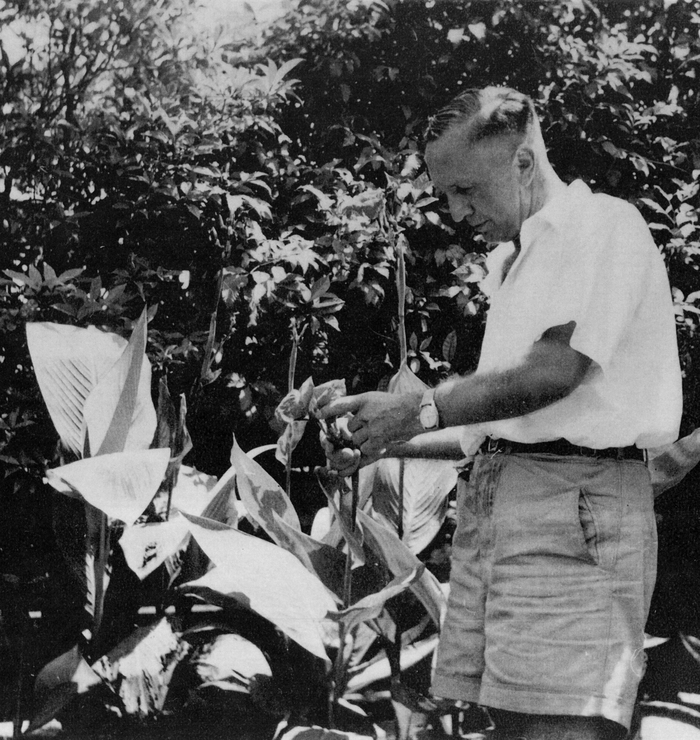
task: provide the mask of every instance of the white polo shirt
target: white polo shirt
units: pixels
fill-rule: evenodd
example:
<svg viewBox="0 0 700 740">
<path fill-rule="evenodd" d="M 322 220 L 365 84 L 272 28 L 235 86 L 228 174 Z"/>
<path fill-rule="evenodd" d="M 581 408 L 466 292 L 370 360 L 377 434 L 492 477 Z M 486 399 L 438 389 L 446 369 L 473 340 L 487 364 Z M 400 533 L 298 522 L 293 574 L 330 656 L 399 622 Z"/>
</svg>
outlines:
<svg viewBox="0 0 700 740">
<path fill-rule="evenodd" d="M 472 454 L 486 435 L 530 444 L 564 438 L 576 445 L 599 448 L 635 445 L 644 448 L 661 446 L 677 440 L 682 408 L 681 380 L 673 306 L 664 262 L 640 213 L 630 203 L 602 194 L 595 194 L 581 181 L 577 181 L 521 225 L 521 252 L 503 282 L 491 272 L 484 287 L 490 284 L 492 294 L 477 374 L 503 370 L 518 365 L 547 329 L 574 321 L 576 325 L 569 344 L 593 361 L 584 379 L 570 395 L 538 411 L 515 418 L 464 427 L 463 444 L 465 454 Z M 497 246 L 489 261 L 502 264 L 503 253 L 514 248 L 511 243 Z"/>
</svg>

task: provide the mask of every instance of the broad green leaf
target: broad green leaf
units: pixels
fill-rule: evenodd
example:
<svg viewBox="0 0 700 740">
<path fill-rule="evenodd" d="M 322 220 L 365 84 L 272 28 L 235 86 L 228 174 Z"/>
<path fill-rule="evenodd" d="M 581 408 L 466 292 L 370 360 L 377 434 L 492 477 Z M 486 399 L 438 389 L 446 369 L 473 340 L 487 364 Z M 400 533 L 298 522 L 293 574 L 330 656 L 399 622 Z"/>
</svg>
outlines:
<svg viewBox="0 0 700 740">
<path fill-rule="evenodd" d="M 371 466 L 373 474 L 368 470 L 361 478 L 361 489 L 364 497 L 371 490 L 373 509 L 382 515 L 398 531 L 400 509 L 404 510 L 401 525 L 403 541 L 413 553 L 419 553 L 432 541 L 442 525 L 447 511 L 447 497 L 457 482 L 457 472 L 452 461 L 425 459 L 404 459 L 402 476 L 401 463 L 398 459 L 386 458 L 378 461 Z M 406 363 L 402 363 L 400 369 L 389 382 L 389 391 L 396 393 L 423 391 L 428 388 L 410 369 Z"/>
<path fill-rule="evenodd" d="M 47 471 L 47 480 L 57 491 L 81 498 L 112 518 L 132 525 L 143 512 L 156 493 L 163 479 L 170 457 L 170 449 L 154 449 L 110 454 L 78 461 Z"/>
<path fill-rule="evenodd" d="M 311 528 L 310 535 L 313 538 L 318 541 L 323 541 L 325 537 L 329 534 L 333 520 L 333 516 L 330 507 L 326 506 L 319 509 L 314 516 Z"/>
<path fill-rule="evenodd" d="M 403 592 L 423 574 L 424 566 L 423 566 L 395 578 L 381 590 L 365 597 L 356 602 L 349 607 L 340 611 L 328 613 L 330 617 L 343 623 L 348 631 L 349 630 L 362 623 L 379 617 L 387 600 Z"/>
<path fill-rule="evenodd" d="M 417 557 L 400 541 L 395 533 L 373 519 L 362 511 L 358 511 L 358 521 L 364 533 L 365 543 L 377 556 L 394 576 L 399 576 L 410 570 L 419 568 L 421 564 Z M 421 602 L 435 624 L 439 627 L 441 620 L 441 616 L 445 608 L 445 599 L 438 581 L 430 571 L 424 570 L 418 580 L 410 586 L 415 595 Z"/>
<path fill-rule="evenodd" d="M 172 492 L 171 509 L 182 511 L 196 515 L 200 515 L 216 495 L 216 489 L 220 486 L 221 481 L 217 482 L 216 477 L 199 471 L 192 467 L 182 465 L 179 470 L 177 480 Z"/>
<path fill-rule="evenodd" d="M 408 367 L 407 363 L 402 362 L 398 371 L 390 380 L 388 386 L 388 391 L 392 393 L 404 393 L 418 391 L 424 391 L 428 389 L 428 386 L 416 376 L 414 372 Z M 412 335 L 412 341 L 416 335 Z"/>
<path fill-rule="evenodd" d="M 236 471 L 236 482 L 239 495 L 251 519 L 258 524 L 276 541 L 278 537 L 285 540 L 287 535 L 278 532 L 277 524 L 271 513 L 275 511 L 289 525 L 300 531 L 301 527 L 297 514 L 289 498 L 276 481 L 254 460 L 244 453 L 234 438 L 231 454 L 231 463 Z"/>
<path fill-rule="evenodd" d="M 199 512 L 193 511 L 187 512 L 220 522 L 236 528 L 240 518 L 244 518 L 247 514 L 244 506 L 236 497 L 236 472 L 232 466 L 221 478 L 211 492 L 211 499 L 204 509 Z"/>
<path fill-rule="evenodd" d="M 102 332 L 92 326 L 86 329 L 77 327 L 43 322 L 27 323 L 26 330 L 28 345 L 34 369 L 40 389 L 53 423 L 64 445 L 76 455 L 83 455 L 85 436 L 84 406 L 88 397 L 99 381 L 122 355 L 127 342 L 118 335 Z"/>
<path fill-rule="evenodd" d="M 250 693 L 251 685 L 262 677 L 272 678 L 272 671 L 268 661 L 259 647 L 238 634 L 227 633 L 213 635 L 211 641 L 203 645 L 189 661 L 201 683 L 198 688 L 214 687 L 227 691 Z"/>
<path fill-rule="evenodd" d="M 33 732 L 51 720 L 77 695 L 87 692 L 91 687 L 101 683 L 101 677 L 94 672 L 82 656 L 77 645 L 59 656 L 43 667 L 35 679 L 34 690 L 35 698 L 34 703 L 36 707 L 26 732 Z"/>
<path fill-rule="evenodd" d="M 191 533 L 201 548 L 216 567 L 200 578 L 181 587 L 187 590 L 206 589 L 233 599 L 264 617 L 310 652 L 329 663 L 324 644 L 333 630 L 325 615 L 335 608 L 335 599 L 318 578 L 314 576 L 290 553 L 276 545 L 215 522 L 185 514 L 189 521 Z"/>
<path fill-rule="evenodd" d="M 88 432 L 91 455 L 100 455 L 130 450 L 147 449 L 153 440 L 157 425 L 156 411 L 151 398 L 150 364 L 145 356 L 147 333 L 146 311 L 145 308 L 134 328 L 128 344 L 118 360 L 91 391 L 85 401 L 84 414 Z"/>
<path fill-rule="evenodd" d="M 119 541 L 127 563 L 133 572 L 142 580 L 151 573 L 167 559 L 185 548 L 190 538 L 189 527 L 184 517 L 175 515 L 169 521 L 140 524 L 136 524 L 126 527 Z"/>
<path fill-rule="evenodd" d="M 332 532 L 338 531 L 349 547 L 354 559 L 355 563 L 360 565 L 365 563 L 365 556 L 362 544 L 362 532 L 359 528 L 355 528 L 353 523 L 349 514 L 339 508 L 335 501 L 333 494 L 326 489 L 325 486 L 321 485 L 322 490 L 326 496 L 330 509 L 333 514 L 334 520 L 331 529 Z M 338 538 L 334 535 L 327 538 L 333 542 Z"/>
<path fill-rule="evenodd" d="M 349 694 L 360 691 L 379 680 L 384 680 L 391 677 L 391 670 L 389 660 L 385 657 L 378 660 L 371 661 L 355 670 L 351 669 L 346 689 Z M 439 636 L 435 634 L 424 640 L 409 645 L 402 649 L 400 659 L 401 671 L 408 669 L 433 652 L 437 645 Z"/>
<path fill-rule="evenodd" d="M 156 623 L 136 630 L 107 654 L 93 664 L 93 671 L 112 687 L 119 696 L 127 714 L 144 717 L 156 714 L 163 708 L 172 673 L 179 662 L 183 659 L 190 649 L 189 644 L 181 639 L 173 630 L 167 619 L 162 619 Z"/>
<path fill-rule="evenodd" d="M 447 512 L 448 495 L 457 483 L 457 471 L 453 462 L 449 461 L 424 459 L 404 459 L 403 481 L 401 481 L 401 460 L 389 458 L 378 461 L 373 484 L 372 497 L 372 505 L 374 510 L 382 515 L 394 528 L 398 529 L 400 489 L 403 485 L 403 505 L 402 540 L 413 553 L 419 553 L 433 540 L 443 523 Z"/>
<path fill-rule="evenodd" d="M 319 727 L 296 726 L 277 736 L 275 740 L 375 740 L 375 734 L 360 734 L 353 732 L 347 732 L 339 730 L 332 730 Z"/>
<path fill-rule="evenodd" d="M 283 433 L 278 439 L 277 447 L 275 457 L 281 464 L 286 465 L 292 454 L 304 435 L 306 427 L 308 423 L 305 419 L 297 421 L 292 421 L 288 423 Z"/>
<path fill-rule="evenodd" d="M 282 520 L 277 513 L 273 511 L 273 515 L 279 527 L 278 534 L 287 534 L 287 541 L 277 543 L 297 557 L 307 570 L 320 579 L 323 584 L 338 597 L 342 596 L 345 561 L 345 556 L 342 552 L 295 529 Z"/>
<path fill-rule="evenodd" d="M 649 460 L 648 465 L 653 486 L 654 496 L 658 496 L 670 488 L 678 484 L 700 461 L 700 429 L 696 429 L 690 434 L 669 445 L 659 448 L 649 449 Z"/>
</svg>

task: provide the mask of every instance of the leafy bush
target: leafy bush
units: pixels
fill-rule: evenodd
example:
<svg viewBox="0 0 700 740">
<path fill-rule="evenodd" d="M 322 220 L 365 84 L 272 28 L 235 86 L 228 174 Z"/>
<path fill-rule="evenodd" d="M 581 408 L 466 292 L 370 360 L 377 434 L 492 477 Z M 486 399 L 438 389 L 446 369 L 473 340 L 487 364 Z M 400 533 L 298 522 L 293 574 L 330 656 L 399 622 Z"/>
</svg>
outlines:
<svg viewBox="0 0 700 740">
<path fill-rule="evenodd" d="M 318 383 L 343 377 L 349 392 L 388 387 L 391 379 L 410 370 L 427 383 L 475 367 L 486 300 L 477 288 L 483 273 L 485 245 L 450 222 L 427 181 L 420 156 L 421 132 L 428 116 L 463 87 L 507 83 L 537 99 L 555 168 L 568 181 L 580 176 L 597 189 L 628 199 L 642 208 L 666 260 L 673 288 L 684 373 L 684 432 L 698 425 L 700 410 L 698 313 L 700 123 L 698 97 L 700 10 L 697 2 L 553 2 L 384 0 L 296 0 L 283 18 L 244 41 L 197 28 L 187 0 L 32 0 L 1 8 L 0 223 L 0 348 L 3 397 L 0 418 L 0 455 L 5 469 L 0 571 L 49 611 L 57 609 L 50 583 L 65 583 L 51 532 L 64 507 L 42 482 L 47 469 L 76 460 L 85 450 L 59 444 L 39 395 L 25 337 L 27 322 L 52 322 L 131 337 L 145 304 L 150 307 L 146 350 L 152 367 L 154 397 L 173 398 L 170 421 L 185 419 L 194 443 L 184 462 L 222 480 L 228 472 L 231 432 L 247 450 L 275 442 L 287 425 L 274 414 L 280 400 L 311 375 Z M 306 532 L 326 498 L 307 471 L 322 462 L 313 419 L 280 478 L 285 480 Z M 73 644 L 84 623 L 82 617 L 67 621 L 56 648 L 31 659 L 37 666 Z"/>
</svg>

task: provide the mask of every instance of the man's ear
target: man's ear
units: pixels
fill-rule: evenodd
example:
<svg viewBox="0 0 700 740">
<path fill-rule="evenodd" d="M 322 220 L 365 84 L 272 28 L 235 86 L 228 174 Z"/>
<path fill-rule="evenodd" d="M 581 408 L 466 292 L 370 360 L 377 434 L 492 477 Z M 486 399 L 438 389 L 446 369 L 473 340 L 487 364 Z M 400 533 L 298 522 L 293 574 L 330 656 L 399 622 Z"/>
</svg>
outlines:
<svg viewBox="0 0 700 740">
<path fill-rule="evenodd" d="M 515 159 L 515 163 L 518 169 L 519 178 L 522 185 L 529 185 L 532 181 L 535 171 L 535 155 L 533 149 L 526 145 L 522 145 L 517 148 Z"/>
</svg>

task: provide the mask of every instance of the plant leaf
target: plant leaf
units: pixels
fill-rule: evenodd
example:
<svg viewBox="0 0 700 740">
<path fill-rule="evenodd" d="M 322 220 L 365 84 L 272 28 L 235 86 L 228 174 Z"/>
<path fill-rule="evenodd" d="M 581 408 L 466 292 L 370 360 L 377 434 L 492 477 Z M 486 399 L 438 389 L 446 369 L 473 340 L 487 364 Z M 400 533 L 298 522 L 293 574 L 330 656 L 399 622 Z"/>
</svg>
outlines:
<svg viewBox="0 0 700 740">
<path fill-rule="evenodd" d="M 303 565 L 314 575 L 318 577 L 326 587 L 339 597 L 342 595 L 345 563 L 345 556 L 342 552 L 299 531 L 287 524 L 274 510 L 272 514 L 276 521 L 279 529 L 279 533 L 286 533 L 288 540 L 284 543 L 278 543 L 298 558 Z"/>
<path fill-rule="evenodd" d="M 201 516 L 236 528 L 239 520 L 247 515 L 244 505 L 236 497 L 236 473 L 232 466 L 218 482 L 212 491 L 212 499 L 202 511 Z M 197 516 L 199 512 L 190 512 Z"/>
<path fill-rule="evenodd" d="M 190 646 L 174 632 L 168 620 L 164 618 L 152 625 L 138 628 L 112 650 L 93 664 L 93 671 L 111 685 L 120 697 L 127 714 L 144 717 L 158 713 L 163 707 L 172 673 L 176 666 L 189 652 Z"/>
<path fill-rule="evenodd" d="M 385 657 L 378 660 L 373 660 L 357 669 L 349 671 L 351 674 L 346 687 L 348 694 L 360 691 L 378 680 L 383 680 L 391 677 L 391 670 L 389 660 Z M 401 650 L 400 664 L 402 672 L 414 665 L 431 653 L 437 645 L 439 637 L 436 633 L 425 639 L 407 646 Z"/>
<path fill-rule="evenodd" d="M 251 519 L 264 529 L 276 542 L 279 537 L 283 542 L 286 538 L 286 533 L 278 531 L 277 523 L 272 515 L 273 509 L 289 525 L 300 531 L 301 527 L 297 514 L 289 498 L 276 481 L 254 460 L 244 453 L 234 438 L 231 454 L 231 463 L 236 471 L 236 481 L 238 492 Z"/>
<path fill-rule="evenodd" d="M 47 723 L 77 695 L 86 692 L 93 686 L 101 683 L 101 677 L 94 672 L 83 658 L 77 645 L 59 656 L 42 668 L 36 678 L 34 688 L 36 709 L 33 714 L 29 726 L 25 732 L 32 732 Z"/>
<path fill-rule="evenodd" d="M 403 509 L 402 525 L 403 541 L 414 554 L 422 551 L 436 535 L 443 523 L 447 510 L 447 496 L 457 483 L 457 471 L 452 461 L 420 459 L 407 459 L 403 461 L 404 471 L 401 481 L 401 462 L 393 457 L 377 461 L 373 466 L 374 474 L 371 480 L 369 471 L 361 478 L 363 495 L 371 488 L 373 509 L 385 517 L 398 532 L 399 512 Z M 389 393 L 423 392 L 427 387 L 404 362 L 389 383 Z"/>
<path fill-rule="evenodd" d="M 189 521 L 192 535 L 216 567 L 197 580 L 185 584 L 182 588 L 189 591 L 205 588 L 235 600 L 269 620 L 278 628 L 310 652 L 330 663 L 323 644 L 334 631 L 326 617 L 327 612 L 335 609 L 335 600 L 320 580 L 308 572 L 293 555 L 276 545 L 207 519 L 185 515 Z"/>
<path fill-rule="evenodd" d="M 272 678 L 272 672 L 268 661 L 261 650 L 253 643 L 238 634 L 228 633 L 214 635 L 210 641 L 200 647 L 190 661 L 198 677 L 201 681 L 198 688 L 215 687 L 228 691 L 250 693 L 251 683 L 262 677 Z"/>
<path fill-rule="evenodd" d="M 431 542 L 443 524 L 447 511 L 448 495 L 457 483 L 457 471 L 452 461 L 421 459 L 405 459 L 403 479 L 403 542 L 414 553 L 419 553 Z M 373 484 L 372 497 L 373 509 L 384 516 L 398 531 L 400 480 L 400 460 L 393 458 L 378 460 Z"/>
<path fill-rule="evenodd" d="M 100 379 L 120 357 L 127 343 L 118 335 L 102 332 L 93 327 L 85 328 L 42 322 L 35 322 L 26 325 L 27 341 L 34 369 L 40 389 L 53 423 L 64 445 L 76 455 L 83 455 L 85 432 L 84 408 L 87 398 Z"/>
<path fill-rule="evenodd" d="M 190 538 L 189 526 L 183 516 L 175 516 L 167 521 L 154 523 L 136 524 L 126 527 L 119 541 L 127 563 L 133 572 L 142 580 L 151 573 L 167 559 L 185 548 Z"/>
<path fill-rule="evenodd" d="M 170 449 L 155 449 L 110 454 L 78 461 L 47 471 L 48 482 L 60 492 L 79 497 L 114 519 L 118 519 L 130 525 L 134 523 L 155 495 L 163 479 L 170 457 Z"/>
<path fill-rule="evenodd" d="M 690 434 L 669 445 L 659 448 L 649 449 L 649 460 L 648 465 L 655 497 L 676 485 L 700 462 L 700 429 L 696 429 Z"/>
<path fill-rule="evenodd" d="M 88 432 L 90 448 L 94 456 L 130 450 L 147 449 L 153 440 L 157 425 L 157 418 L 151 395 L 150 363 L 145 355 L 147 335 L 147 313 L 145 308 L 134 328 L 128 344 L 120 357 L 92 390 L 85 401 L 84 414 Z"/>
<path fill-rule="evenodd" d="M 395 533 L 373 519 L 363 511 L 357 511 L 357 517 L 365 536 L 365 542 L 380 559 L 390 572 L 397 576 L 404 574 L 409 570 L 419 568 L 421 564 L 417 557 L 400 541 Z M 411 585 L 411 589 L 423 605 L 435 624 L 439 627 L 442 614 L 445 608 L 445 598 L 438 582 L 434 575 L 425 569 L 418 580 Z"/>
<path fill-rule="evenodd" d="M 347 631 L 362 623 L 379 617 L 387 600 L 403 592 L 423 574 L 424 566 L 420 567 L 395 578 L 381 590 L 365 597 L 356 602 L 351 606 L 343 610 L 329 613 L 329 617 L 344 623 Z"/>
</svg>

